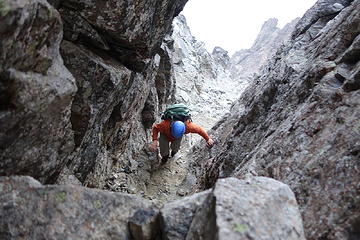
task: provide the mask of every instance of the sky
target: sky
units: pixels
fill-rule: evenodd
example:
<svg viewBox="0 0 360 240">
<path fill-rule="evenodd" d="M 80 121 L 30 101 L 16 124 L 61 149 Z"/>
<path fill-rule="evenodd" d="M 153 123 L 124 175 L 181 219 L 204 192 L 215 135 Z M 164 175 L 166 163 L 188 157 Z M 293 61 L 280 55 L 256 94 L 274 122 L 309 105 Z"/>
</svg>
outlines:
<svg viewBox="0 0 360 240">
<path fill-rule="evenodd" d="M 315 4 L 316 0 L 224 0 L 189 0 L 186 5 L 182 13 L 186 18 L 192 34 L 196 39 L 204 42 L 208 51 L 211 52 L 215 46 L 219 46 L 228 51 L 230 56 L 237 51 L 243 49 L 247 49 L 251 47 L 259 32 L 263 23 L 270 18 L 278 18 L 278 27 L 282 28 L 285 24 L 290 22 L 297 17 L 301 17 L 309 8 Z"/>
</svg>

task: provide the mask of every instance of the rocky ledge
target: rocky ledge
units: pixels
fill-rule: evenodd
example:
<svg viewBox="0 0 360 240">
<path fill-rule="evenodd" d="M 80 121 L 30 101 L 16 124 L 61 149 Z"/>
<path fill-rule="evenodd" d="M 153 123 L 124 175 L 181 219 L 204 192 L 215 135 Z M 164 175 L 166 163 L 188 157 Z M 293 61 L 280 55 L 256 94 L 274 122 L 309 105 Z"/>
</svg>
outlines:
<svg viewBox="0 0 360 240">
<path fill-rule="evenodd" d="M 254 177 L 244 180 L 232 178 L 219 180 L 212 190 L 205 191 L 183 199 L 167 203 L 159 210 L 145 199 L 132 195 L 90 189 L 79 186 L 63 185 L 44 185 L 30 177 L 0 177 L 0 239 L 133 239 L 137 240 L 168 239 L 270 239 L 305 240 L 301 218 L 294 195 L 288 186 L 272 179 L 260 177 Z"/>
<path fill-rule="evenodd" d="M 360 37 L 360 0 L 350 1 L 320 0 L 312 7 L 297 24 L 289 42 L 277 50 L 276 54 L 266 66 L 262 69 L 262 73 L 244 93 L 238 102 L 234 104 L 229 115 L 221 120 L 213 129 L 213 133 L 220 143 L 213 149 L 205 152 L 199 149 L 194 149 L 193 162 L 191 166 L 192 172 L 188 177 L 188 182 L 198 179 L 196 188 L 205 189 L 212 186 L 218 178 L 233 176 L 240 178 L 250 175 L 271 177 L 288 184 L 295 194 L 299 202 L 307 239 L 359 239 L 360 208 L 360 184 L 359 164 L 360 148 L 360 53 L 359 49 Z"/>
</svg>

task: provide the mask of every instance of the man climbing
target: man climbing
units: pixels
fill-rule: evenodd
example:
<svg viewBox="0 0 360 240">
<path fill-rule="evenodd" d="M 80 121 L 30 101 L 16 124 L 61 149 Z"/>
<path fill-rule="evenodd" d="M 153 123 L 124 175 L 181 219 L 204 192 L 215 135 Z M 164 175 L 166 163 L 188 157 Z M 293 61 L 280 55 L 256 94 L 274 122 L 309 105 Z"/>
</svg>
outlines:
<svg viewBox="0 0 360 240">
<path fill-rule="evenodd" d="M 168 161 L 169 157 L 173 157 L 178 151 L 180 147 L 181 141 L 184 134 L 192 133 L 196 133 L 203 137 L 206 142 L 208 147 L 213 147 L 214 142 L 209 136 L 203 128 L 197 125 L 192 122 L 189 114 L 187 109 L 184 105 L 180 104 L 176 104 L 171 106 L 167 109 L 162 117 L 163 121 L 153 126 L 152 140 L 154 141 L 150 144 L 150 148 L 152 151 L 156 151 L 158 146 L 160 146 L 160 155 L 162 156 L 161 163 L 164 164 Z M 158 133 L 160 133 L 160 137 L 158 139 Z M 169 151 L 171 148 L 171 154 Z M 185 112 L 180 112 L 185 110 Z"/>
</svg>

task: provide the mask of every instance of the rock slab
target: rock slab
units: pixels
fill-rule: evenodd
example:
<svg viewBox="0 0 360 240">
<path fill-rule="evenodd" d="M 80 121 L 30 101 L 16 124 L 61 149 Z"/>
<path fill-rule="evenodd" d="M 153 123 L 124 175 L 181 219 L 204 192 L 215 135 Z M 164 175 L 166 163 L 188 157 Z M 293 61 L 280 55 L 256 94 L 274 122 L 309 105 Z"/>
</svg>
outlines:
<svg viewBox="0 0 360 240">
<path fill-rule="evenodd" d="M 212 192 L 208 197 L 205 204 L 197 211 L 190 227 L 186 240 L 199 239 L 218 239 L 222 240 L 235 239 L 242 239 L 246 240 L 255 239 L 261 240 L 272 239 L 305 240 L 301 217 L 297 203 L 294 195 L 288 186 L 273 179 L 262 177 L 253 177 L 243 180 L 233 178 L 219 179 Z"/>
<path fill-rule="evenodd" d="M 262 177 L 250 177 L 244 180 L 233 178 L 219 179 L 213 188 L 172 202 L 166 203 L 160 211 L 160 221 L 163 239 L 170 240 L 180 240 L 184 239 L 188 240 L 207 239 L 211 240 L 254 239 L 265 240 L 270 239 L 305 240 L 301 216 L 295 196 L 288 186 L 280 182 L 270 178 Z"/>
<path fill-rule="evenodd" d="M 134 236 L 130 233 L 129 224 L 140 215 L 147 213 L 152 216 L 157 214 L 157 210 L 153 208 L 151 203 L 142 198 L 130 195 L 90 189 L 78 186 L 62 185 L 44 185 L 30 177 L 0 177 L 0 238 L 5 240 L 10 239 L 133 239 Z M 148 237 L 143 239 L 149 239 L 149 233 L 144 223 L 137 222 L 141 229 L 134 229 L 133 233 Z M 151 225 L 149 220 L 146 222 Z M 155 238 L 155 235 L 150 237 Z"/>
</svg>

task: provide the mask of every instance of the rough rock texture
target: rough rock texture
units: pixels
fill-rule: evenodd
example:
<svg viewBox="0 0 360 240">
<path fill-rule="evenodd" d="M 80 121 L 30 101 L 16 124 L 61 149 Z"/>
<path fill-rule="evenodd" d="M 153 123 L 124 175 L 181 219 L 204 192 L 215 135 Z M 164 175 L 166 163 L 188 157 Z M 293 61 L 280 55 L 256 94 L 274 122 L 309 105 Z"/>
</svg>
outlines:
<svg viewBox="0 0 360 240">
<path fill-rule="evenodd" d="M 163 38 L 170 30 L 173 18 L 181 11 L 187 0 L 180 0 L 140 1 L 136 2 L 130 1 L 121 1 L 109 0 L 105 1 L 95 0 L 86 1 L 70 0 L 62 0 L 60 11 L 65 21 L 65 37 L 72 41 L 83 42 L 89 42 L 93 45 L 102 49 L 106 50 L 110 49 L 114 56 L 122 61 L 127 67 L 137 70 L 142 70 L 148 60 L 160 46 Z"/>
<path fill-rule="evenodd" d="M 208 53 L 204 46 L 204 43 L 197 41 L 191 34 L 189 27 L 187 26 L 185 17 L 181 15 L 174 19 L 173 26 L 173 32 L 171 36 L 174 42 L 173 48 L 167 49 L 171 59 L 174 73 L 173 77 L 176 84 L 176 101 L 186 103 L 191 109 L 192 115 L 194 122 L 201 125 L 206 129 L 210 129 L 229 109 L 233 101 L 237 99 L 246 86 L 241 80 L 235 82 L 230 78 L 230 74 L 227 70 L 227 65 L 229 61 L 229 57 L 226 51 L 217 46 L 214 50 L 212 54 Z"/>
<path fill-rule="evenodd" d="M 236 53 L 230 58 L 225 50 L 220 47 L 215 47 L 211 54 L 206 51 L 203 43 L 198 41 L 192 36 L 184 16 L 181 15 L 174 19 L 173 25 L 174 27 L 171 37 L 174 43 L 173 48 L 168 48 L 167 50 L 171 58 L 174 72 L 173 77 L 176 84 L 176 101 L 185 103 L 191 108 L 194 121 L 203 126 L 208 130 L 224 115 L 228 113 L 232 104 L 241 94 L 248 85 L 260 71 L 261 67 L 276 51 L 281 44 L 289 38 L 297 20 L 288 24 L 282 29 L 277 28 L 277 19 L 271 19 L 265 22 L 256 40 L 251 48 L 242 50 Z M 194 141 L 200 139 L 195 137 Z"/>
<path fill-rule="evenodd" d="M 359 66 L 360 1 L 339 1 L 321 0 L 311 8 L 298 23 L 290 41 L 280 49 L 264 70 L 263 74 L 258 78 L 233 107 L 230 114 L 226 117 L 214 128 L 220 143 L 210 151 L 195 150 L 198 154 L 193 158 L 194 174 L 199 177 L 198 188 L 212 187 L 218 177 L 256 175 L 269 176 L 288 184 L 296 195 L 302 215 L 307 239 L 359 239 L 360 201 L 359 149 L 360 145 L 360 90 Z"/>
<path fill-rule="evenodd" d="M 264 23 L 255 41 L 250 49 L 243 49 L 237 52 L 231 57 L 230 62 L 228 67 L 232 78 L 235 80 L 240 79 L 243 81 L 250 83 L 254 80 L 255 76 L 258 75 L 262 67 L 272 56 L 277 50 L 281 44 L 289 39 L 292 32 L 298 20 L 298 19 L 293 20 L 292 22 L 287 24 L 280 30 L 277 26 L 278 21 L 276 18 L 272 18 Z"/>
<path fill-rule="evenodd" d="M 72 239 L 128 239 L 143 240 L 166 239 L 249 239 L 304 239 L 301 218 L 294 195 L 287 185 L 268 178 L 250 178 L 246 180 L 241 180 L 233 178 L 219 180 L 214 189 L 205 191 L 183 199 L 167 203 L 159 212 L 149 201 L 133 195 L 91 189 L 79 186 L 63 185 L 44 185 L 30 177 L 0 177 L 0 238 L 5 240 L 10 239 Z"/>
<path fill-rule="evenodd" d="M 164 240 L 186 239 L 190 226 L 195 215 L 200 206 L 204 205 L 206 200 L 212 191 L 208 190 L 200 193 L 194 194 L 191 196 L 167 203 L 163 207 L 160 212 L 160 217 L 162 233 L 162 236 Z"/>
<path fill-rule="evenodd" d="M 123 153 L 128 145 L 127 141 L 132 129 L 136 123 L 141 123 L 136 116 L 140 116 L 150 88 L 150 83 L 155 78 L 151 75 L 144 79 L 143 75 L 139 73 L 134 73 L 112 58 L 101 57 L 94 54 L 86 48 L 81 46 L 77 46 L 64 40 L 61 47 L 61 51 L 64 58 L 64 62 L 75 78 L 79 89 L 74 99 L 72 110 L 71 121 L 75 135 L 75 146 L 79 148 L 75 155 L 74 159 L 70 164 L 70 168 L 76 173 L 79 180 L 86 183 L 86 185 L 101 187 L 101 182 L 104 184 L 106 175 L 111 170 L 113 163 L 113 155 L 118 152 Z M 154 71 L 153 69 L 148 69 L 150 73 Z"/>
<path fill-rule="evenodd" d="M 172 19 L 180 12 L 186 1 L 144 1 L 137 3 L 130 1 L 79 1 L 65 0 L 57 5 L 64 22 L 64 40 L 61 46 L 61 53 L 64 59 L 64 63 L 74 76 L 79 89 L 74 99 L 71 110 L 71 121 L 75 136 L 76 151 L 72 155 L 68 167 L 83 184 L 90 187 L 107 188 L 119 191 L 130 192 L 139 192 L 145 188 L 144 184 L 149 178 L 151 167 L 149 155 L 146 151 L 146 144 L 149 140 L 149 129 L 155 121 L 161 104 L 165 104 L 173 91 L 172 82 L 168 82 L 168 75 L 169 61 L 168 57 L 160 47 L 166 34 L 170 31 Z M 125 182 L 115 183 L 112 176 L 125 174 Z"/>
<path fill-rule="evenodd" d="M 150 162 L 146 144 L 150 139 L 150 128 L 157 118 L 161 109 L 174 95 L 174 84 L 171 78 L 172 70 L 168 54 L 161 48 L 165 35 L 170 32 L 173 18 L 181 11 L 187 0 L 133 1 L 94 0 L 90 1 L 54 0 L 49 3 L 43 0 L 17 1 L 0 0 L 0 90 L 1 94 L 0 143 L 0 175 L 30 175 L 44 183 L 54 183 L 61 172 L 63 176 L 70 176 L 76 182 L 75 176 L 85 186 L 102 188 L 106 187 L 113 172 L 127 174 L 134 184 L 126 185 L 123 191 L 130 191 L 130 188 L 144 189 L 144 182 L 149 179 Z M 61 43 L 61 57 L 58 51 Z"/>
<path fill-rule="evenodd" d="M 302 220 L 294 194 L 287 185 L 269 178 L 259 177 L 251 177 L 245 180 L 240 180 L 235 178 L 219 179 L 213 189 L 197 193 L 191 196 L 167 203 L 163 207 L 160 211 L 160 219 L 161 223 L 162 239 L 232 239 L 305 239 L 302 224 Z"/>
<path fill-rule="evenodd" d="M 225 69 L 227 68 L 230 62 L 230 57 L 228 56 L 228 52 L 220 47 L 215 47 L 212 52 L 211 54 L 215 62 L 215 64 L 219 65 Z"/>
<path fill-rule="evenodd" d="M 198 114 L 204 122 L 200 125 L 212 124 L 200 115 L 211 111 L 211 120 L 224 114 L 224 106 L 230 107 L 232 100 L 227 91 L 233 96 L 241 93 L 242 85 L 233 81 L 225 69 L 228 59 L 226 52 L 217 47 L 211 55 L 192 37 L 182 18 L 174 26 L 174 41 L 168 37 L 172 20 L 181 10 L 187 0 L 132 1 L 96 0 L 50 0 L 51 5 L 43 0 L 0 0 L 0 175 L 31 175 L 43 183 L 77 184 L 126 192 L 142 194 L 150 179 L 152 165 L 158 158 L 147 150 L 151 124 L 156 121 L 163 106 L 177 99 L 194 105 L 194 119 Z M 219 143 L 212 149 L 204 151 L 196 149 L 187 183 L 201 189 L 213 187 L 218 177 L 256 175 L 270 176 L 289 184 L 298 199 L 308 239 L 358 239 L 360 235 L 360 189 L 359 180 L 360 125 L 359 64 L 360 0 L 320 0 L 297 24 L 290 42 L 281 47 L 239 101 L 232 105 L 231 110 L 212 130 Z M 279 200 L 272 187 L 238 187 L 239 180 L 221 180 L 211 193 L 202 193 L 176 203 L 167 203 L 162 211 L 163 224 L 157 223 L 158 215 L 150 203 L 138 197 L 88 189 L 77 186 L 44 186 L 31 178 L 0 177 L 0 239 L 94 238 L 151 239 L 157 235 L 159 225 L 163 226 L 165 235 L 191 239 L 204 238 L 236 238 L 243 234 L 249 238 L 260 235 L 272 224 L 274 236 L 285 234 L 296 237 L 293 231 L 278 232 L 276 227 L 287 227 L 297 215 L 293 198 L 288 190 L 275 191 L 289 202 L 290 216 L 285 208 L 273 209 L 257 197 L 269 189 L 271 199 Z M 253 223 L 239 212 L 248 199 L 244 190 L 257 193 L 248 208 L 255 206 L 264 213 L 248 211 L 263 218 Z M 264 49 L 260 43 L 270 37 L 261 35 L 254 46 Z M 275 31 L 270 39 L 277 40 L 277 30 L 271 20 L 268 25 Z M 298 238 L 303 238 L 300 226 L 296 223 Z M 267 218 L 270 222 L 257 225 Z M 180 98 L 175 97 L 176 87 Z M 282 216 L 286 216 L 284 226 Z"/>
<path fill-rule="evenodd" d="M 10 239 L 139 239 L 131 235 L 128 225 L 136 219 L 152 215 L 157 215 L 157 210 L 147 201 L 138 197 L 131 195 L 90 189 L 78 186 L 68 186 L 44 185 L 30 177 L 0 177 L 0 238 L 5 240 Z M 132 233 L 140 234 L 139 229 L 132 228 Z M 157 232 L 151 232 L 151 239 L 155 239 Z"/>
<path fill-rule="evenodd" d="M 217 239 L 221 240 L 234 239 L 279 239 L 296 240 L 305 239 L 303 230 L 301 217 L 295 197 L 293 193 L 287 185 L 269 178 L 261 177 L 252 177 L 245 180 L 241 180 L 234 178 L 230 178 L 218 180 L 213 190 L 206 199 L 206 203 L 199 207 L 194 217 L 187 235 L 186 239 L 190 240 L 195 239 Z"/>
<path fill-rule="evenodd" d="M 44 0 L 15 1 L 11 0 L 0 0 L 0 7 L 0 130 L 0 175 L 31 175 L 43 182 L 54 182 L 67 161 L 68 155 L 72 152 L 74 147 L 70 121 L 70 111 L 72 99 L 77 88 L 73 78 L 63 64 L 59 52 L 59 46 L 62 39 L 62 24 L 58 12 Z"/>
<path fill-rule="evenodd" d="M 55 183 L 56 184 L 73 185 L 77 185 L 81 186 L 82 184 L 76 176 L 66 167 L 64 167 L 57 179 Z"/>
</svg>

